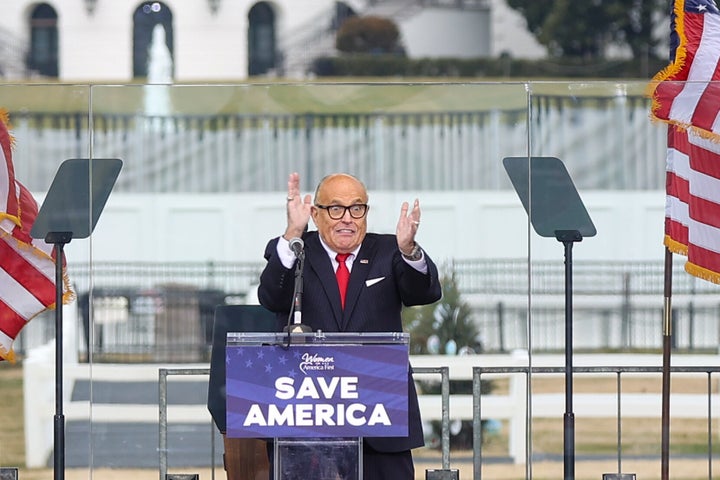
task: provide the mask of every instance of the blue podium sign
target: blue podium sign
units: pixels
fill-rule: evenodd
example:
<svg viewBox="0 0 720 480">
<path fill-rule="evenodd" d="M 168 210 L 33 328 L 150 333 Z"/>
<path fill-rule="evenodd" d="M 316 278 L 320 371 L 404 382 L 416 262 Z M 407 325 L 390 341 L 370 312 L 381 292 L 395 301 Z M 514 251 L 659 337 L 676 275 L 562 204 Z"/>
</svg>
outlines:
<svg viewBox="0 0 720 480">
<path fill-rule="evenodd" d="M 288 346 L 278 345 L 227 345 L 226 353 L 227 436 L 236 438 L 327 437 L 399 437 L 408 435 L 408 344 L 292 344 Z"/>
</svg>

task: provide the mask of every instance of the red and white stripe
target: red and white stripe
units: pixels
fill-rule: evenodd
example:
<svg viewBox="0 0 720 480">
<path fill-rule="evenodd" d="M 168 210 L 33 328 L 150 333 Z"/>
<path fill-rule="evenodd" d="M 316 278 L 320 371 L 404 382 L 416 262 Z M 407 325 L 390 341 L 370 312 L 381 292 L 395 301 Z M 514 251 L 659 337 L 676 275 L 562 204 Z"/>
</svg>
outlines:
<svg viewBox="0 0 720 480">
<path fill-rule="evenodd" d="M 664 243 L 673 253 L 687 255 L 688 245 L 689 203 L 689 190 L 690 168 L 689 154 L 690 150 L 687 133 L 673 125 L 668 126 L 668 145 L 666 163 L 666 196 L 665 219 L 665 239 Z"/>
<path fill-rule="evenodd" d="M 29 320 L 55 304 L 55 262 L 52 255 L 52 246 L 41 240 L 31 239 L 30 232 L 38 212 L 38 205 L 28 190 L 15 180 L 11 160 L 6 154 L 9 138 L 4 124 L 0 128 L 0 141 L 3 145 L 0 149 L 0 201 L 6 210 L 0 211 L 0 359 L 13 359 L 12 345 L 16 337 Z M 68 285 L 63 285 L 63 297 L 69 290 Z"/>
<path fill-rule="evenodd" d="M 666 189 L 665 244 L 672 253 L 687 255 L 686 270 L 693 275 L 720 284 L 720 143 L 720 94 L 720 12 L 715 3 L 709 0 L 675 0 L 673 7 L 673 28 L 677 41 L 674 46 L 674 61 L 655 76 L 651 93 L 653 101 L 652 116 L 668 123 L 668 149 L 666 161 Z"/>
<path fill-rule="evenodd" d="M 668 147 L 666 221 L 666 235 L 665 244 L 676 253 L 687 254 L 688 260 L 685 268 L 689 273 L 716 283 L 720 283 L 720 144 L 702 137 L 692 130 L 686 131 L 670 126 L 668 140 Z M 686 250 L 682 251 L 683 244 Z"/>
<path fill-rule="evenodd" d="M 656 118 L 682 126 L 698 129 L 720 135 L 720 82 L 720 36 L 720 15 L 706 9 L 700 10 L 686 7 L 686 1 L 676 0 L 675 5 L 676 31 L 680 38 L 680 43 L 675 53 L 675 62 L 657 76 L 655 80 L 662 80 L 655 87 L 653 94 L 654 103 L 653 114 Z"/>
<path fill-rule="evenodd" d="M 55 303 L 54 262 L 50 259 L 40 257 L 33 249 L 17 241 L 11 236 L 4 236 L 0 242 L 0 254 L 2 258 L 0 274 L 0 348 L 6 354 L 12 351 L 12 343 L 22 329 L 29 320 Z"/>
</svg>

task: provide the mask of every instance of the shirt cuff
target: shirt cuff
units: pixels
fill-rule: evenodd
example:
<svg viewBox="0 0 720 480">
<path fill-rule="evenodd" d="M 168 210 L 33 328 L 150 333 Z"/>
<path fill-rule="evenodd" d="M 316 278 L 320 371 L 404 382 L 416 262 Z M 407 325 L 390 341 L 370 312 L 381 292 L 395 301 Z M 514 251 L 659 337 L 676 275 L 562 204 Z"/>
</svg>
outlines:
<svg viewBox="0 0 720 480">
<path fill-rule="evenodd" d="M 276 248 L 277 254 L 283 266 L 288 269 L 292 268 L 296 259 L 296 258 L 289 245 L 289 241 L 282 236 L 280 236 L 278 240 Z"/>
<path fill-rule="evenodd" d="M 424 252 L 421 249 L 422 255 L 420 259 L 415 261 L 407 259 L 403 254 L 401 256 L 405 262 L 416 270 L 424 274 L 426 274 L 428 270 Z"/>
</svg>

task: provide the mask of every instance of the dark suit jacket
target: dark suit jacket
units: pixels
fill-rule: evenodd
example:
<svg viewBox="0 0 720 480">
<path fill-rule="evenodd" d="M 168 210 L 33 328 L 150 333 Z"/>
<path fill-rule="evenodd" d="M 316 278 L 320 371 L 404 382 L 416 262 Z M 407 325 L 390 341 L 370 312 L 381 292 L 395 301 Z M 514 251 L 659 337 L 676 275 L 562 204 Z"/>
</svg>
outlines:
<svg viewBox="0 0 720 480">
<path fill-rule="evenodd" d="M 401 310 L 403 305 L 409 306 L 428 304 L 441 299 L 441 289 L 437 267 L 425 253 L 428 270 L 427 274 L 420 273 L 402 260 L 395 235 L 367 234 L 353 263 L 346 296 L 346 307 L 342 311 L 339 291 L 333 267 L 316 231 L 303 234 L 305 258 L 303 277 L 302 321 L 315 331 L 334 332 L 402 332 Z M 277 313 L 279 331 L 287 324 L 288 314 L 293 301 L 294 279 L 294 268 L 286 269 L 282 264 L 277 254 L 277 238 L 268 243 L 265 253 L 267 264 L 261 275 L 258 296 L 260 303 L 268 309 Z M 415 387 L 410 376 L 409 381 L 409 436 L 401 438 L 365 438 L 366 443 L 379 452 L 399 452 L 424 445 L 422 429 Z"/>
</svg>

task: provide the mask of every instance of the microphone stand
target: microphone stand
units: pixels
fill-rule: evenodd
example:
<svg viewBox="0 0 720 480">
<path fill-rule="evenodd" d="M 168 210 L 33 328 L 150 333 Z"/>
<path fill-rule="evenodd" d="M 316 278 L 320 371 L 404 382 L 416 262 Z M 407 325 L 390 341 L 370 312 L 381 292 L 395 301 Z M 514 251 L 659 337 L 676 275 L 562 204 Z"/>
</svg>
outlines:
<svg viewBox="0 0 720 480">
<path fill-rule="evenodd" d="M 289 348 L 290 340 L 291 333 L 312 333 L 311 328 L 307 325 L 302 324 L 302 306 L 303 284 L 303 272 L 305 256 L 304 251 L 300 250 L 297 254 L 297 259 L 295 271 L 295 282 L 293 298 L 293 304 L 288 319 L 288 323 L 284 330 L 288 333 L 287 340 L 287 345 Z"/>
</svg>

